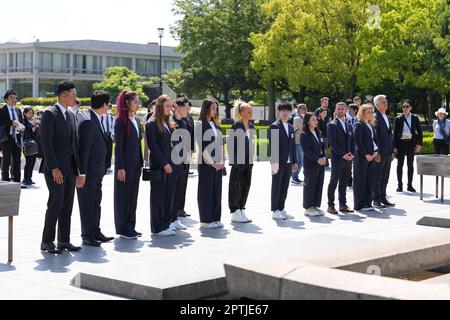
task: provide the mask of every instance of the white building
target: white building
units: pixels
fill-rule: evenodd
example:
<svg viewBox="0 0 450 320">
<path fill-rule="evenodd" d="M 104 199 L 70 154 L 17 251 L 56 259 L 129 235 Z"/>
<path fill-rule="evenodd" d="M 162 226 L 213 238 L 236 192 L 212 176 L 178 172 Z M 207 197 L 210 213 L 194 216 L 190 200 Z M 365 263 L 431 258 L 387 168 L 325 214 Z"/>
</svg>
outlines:
<svg viewBox="0 0 450 320">
<path fill-rule="evenodd" d="M 0 44 L 0 95 L 2 96 L 7 89 L 14 89 L 20 98 L 29 97 L 43 97 L 54 96 L 55 87 L 57 82 L 63 80 L 70 80 L 75 83 L 79 97 L 87 97 L 91 95 L 93 83 L 103 81 L 105 69 L 112 66 L 125 66 L 142 76 L 148 77 L 159 75 L 159 57 L 160 49 L 158 43 L 140 44 L 91 40 L 81 40 L 77 41 L 66 41 L 22 43 L 11 42 Z M 175 51 L 173 47 L 162 46 L 162 68 L 163 73 L 180 68 L 180 62 L 183 55 Z"/>
</svg>

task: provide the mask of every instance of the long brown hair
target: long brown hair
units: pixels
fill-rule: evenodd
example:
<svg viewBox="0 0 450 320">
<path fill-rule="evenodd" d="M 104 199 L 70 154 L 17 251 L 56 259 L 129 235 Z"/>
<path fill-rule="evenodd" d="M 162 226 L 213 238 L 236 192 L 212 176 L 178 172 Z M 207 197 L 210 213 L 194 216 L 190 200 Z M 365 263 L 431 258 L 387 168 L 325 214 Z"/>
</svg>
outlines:
<svg viewBox="0 0 450 320">
<path fill-rule="evenodd" d="M 122 122 L 124 126 L 125 130 L 125 133 L 128 137 L 130 134 L 130 126 L 131 120 L 130 122 L 128 111 L 129 109 L 128 104 L 131 100 L 135 99 L 138 96 L 136 92 L 131 91 L 127 91 L 125 90 L 120 93 L 117 99 L 117 103 L 118 117 Z"/>
<path fill-rule="evenodd" d="M 208 98 L 203 101 L 199 118 L 200 121 L 208 121 L 208 118 L 211 114 L 211 109 L 213 104 L 217 105 L 217 109 L 216 116 L 211 119 L 215 124 L 217 128 L 220 128 L 219 113 L 219 106 L 218 102 L 212 99 Z"/>
<path fill-rule="evenodd" d="M 170 115 L 165 115 L 164 106 L 166 102 L 171 100 L 171 99 L 168 95 L 164 94 L 159 97 L 158 98 L 155 105 L 155 110 L 152 116 L 152 118 L 156 123 L 159 130 L 162 134 L 164 131 L 164 124 L 166 124 L 170 127 L 174 128 L 174 124 L 170 121 Z"/>
</svg>

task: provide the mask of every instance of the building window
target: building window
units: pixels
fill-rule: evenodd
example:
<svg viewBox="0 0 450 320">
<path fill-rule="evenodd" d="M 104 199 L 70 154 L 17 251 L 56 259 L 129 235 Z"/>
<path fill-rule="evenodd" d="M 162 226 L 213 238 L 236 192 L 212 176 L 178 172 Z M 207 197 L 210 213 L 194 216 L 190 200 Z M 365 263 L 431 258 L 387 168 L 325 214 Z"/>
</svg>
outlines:
<svg viewBox="0 0 450 320">
<path fill-rule="evenodd" d="M 31 74 L 33 67 L 33 53 L 31 52 L 23 52 L 19 53 L 10 53 L 10 72 L 30 72 Z"/>
<path fill-rule="evenodd" d="M 6 85 L 6 81 L 0 81 L 0 96 L 3 97 L 7 90 Z"/>
<path fill-rule="evenodd" d="M 107 67 L 116 67 L 114 66 L 126 67 L 131 70 L 132 68 L 132 60 L 131 58 L 115 57 L 107 57 Z"/>
<path fill-rule="evenodd" d="M 158 60 L 144 59 L 136 59 L 136 73 L 137 73 L 142 76 L 147 77 L 158 76 L 159 66 L 159 62 Z"/>
<path fill-rule="evenodd" d="M 167 60 L 163 62 L 165 63 L 164 64 L 163 73 L 167 73 L 170 72 L 175 69 L 180 69 L 180 62 L 176 61 L 171 61 Z"/>
<path fill-rule="evenodd" d="M 12 79 L 10 83 L 11 83 L 11 89 L 15 91 L 16 92 L 19 99 L 21 99 L 27 97 L 32 97 L 32 79 Z"/>
<path fill-rule="evenodd" d="M 99 74 L 99 75 L 103 74 L 102 61 L 102 57 L 100 56 L 82 55 L 74 55 L 74 73 L 77 74 Z"/>
<path fill-rule="evenodd" d="M 42 52 L 40 55 L 40 71 L 50 73 L 70 73 L 70 55 L 61 53 L 49 53 Z"/>
<path fill-rule="evenodd" d="M 6 58 L 7 58 L 6 54 L 0 54 L 0 73 L 6 73 L 7 66 L 6 63 Z"/>
</svg>

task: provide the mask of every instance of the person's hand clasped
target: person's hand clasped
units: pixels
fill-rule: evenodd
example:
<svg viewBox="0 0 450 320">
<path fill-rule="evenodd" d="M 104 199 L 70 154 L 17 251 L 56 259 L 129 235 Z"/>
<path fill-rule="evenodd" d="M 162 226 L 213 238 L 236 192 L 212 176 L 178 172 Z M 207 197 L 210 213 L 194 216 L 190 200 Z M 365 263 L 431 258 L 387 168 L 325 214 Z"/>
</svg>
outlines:
<svg viewBox="0 0 450 320">
<path fill-rule="evenodd" d="M 164 166 L 164 168 L 163 168 L 165 173 L 167 174 L 171 174 L 173 171 L 173 170 L 170 164 L 166 164 L 168 165 Z"/>
<path fill-rule="evenodd" d="M 323 157 L 321 158 L 317 161 L 319 165 L 324 166 L 326 165 L 326 159 L 327 158 Z"/>
</svg>

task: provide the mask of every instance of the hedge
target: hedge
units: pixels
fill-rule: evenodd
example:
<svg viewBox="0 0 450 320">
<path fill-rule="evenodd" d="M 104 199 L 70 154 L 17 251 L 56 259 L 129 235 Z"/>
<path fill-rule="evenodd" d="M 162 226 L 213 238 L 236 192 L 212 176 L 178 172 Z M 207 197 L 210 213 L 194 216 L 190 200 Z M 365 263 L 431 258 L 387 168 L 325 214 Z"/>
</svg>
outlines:
<svg viewBox="0 0 450 320">
<path fill-rule="evenodd" d="M 53 106 L 57 101 L 57 97 L 43 98 L 33 98 L 27 97 L 29 98 L 24 98 L 20 100 L 20 103 L 24 106 L 46 106 L 44 107 Z M 90 98 L 82 98 L 78 99 L 80 100 L 82 106 L 90 106 L 91 100 Z"/>
</svg>

